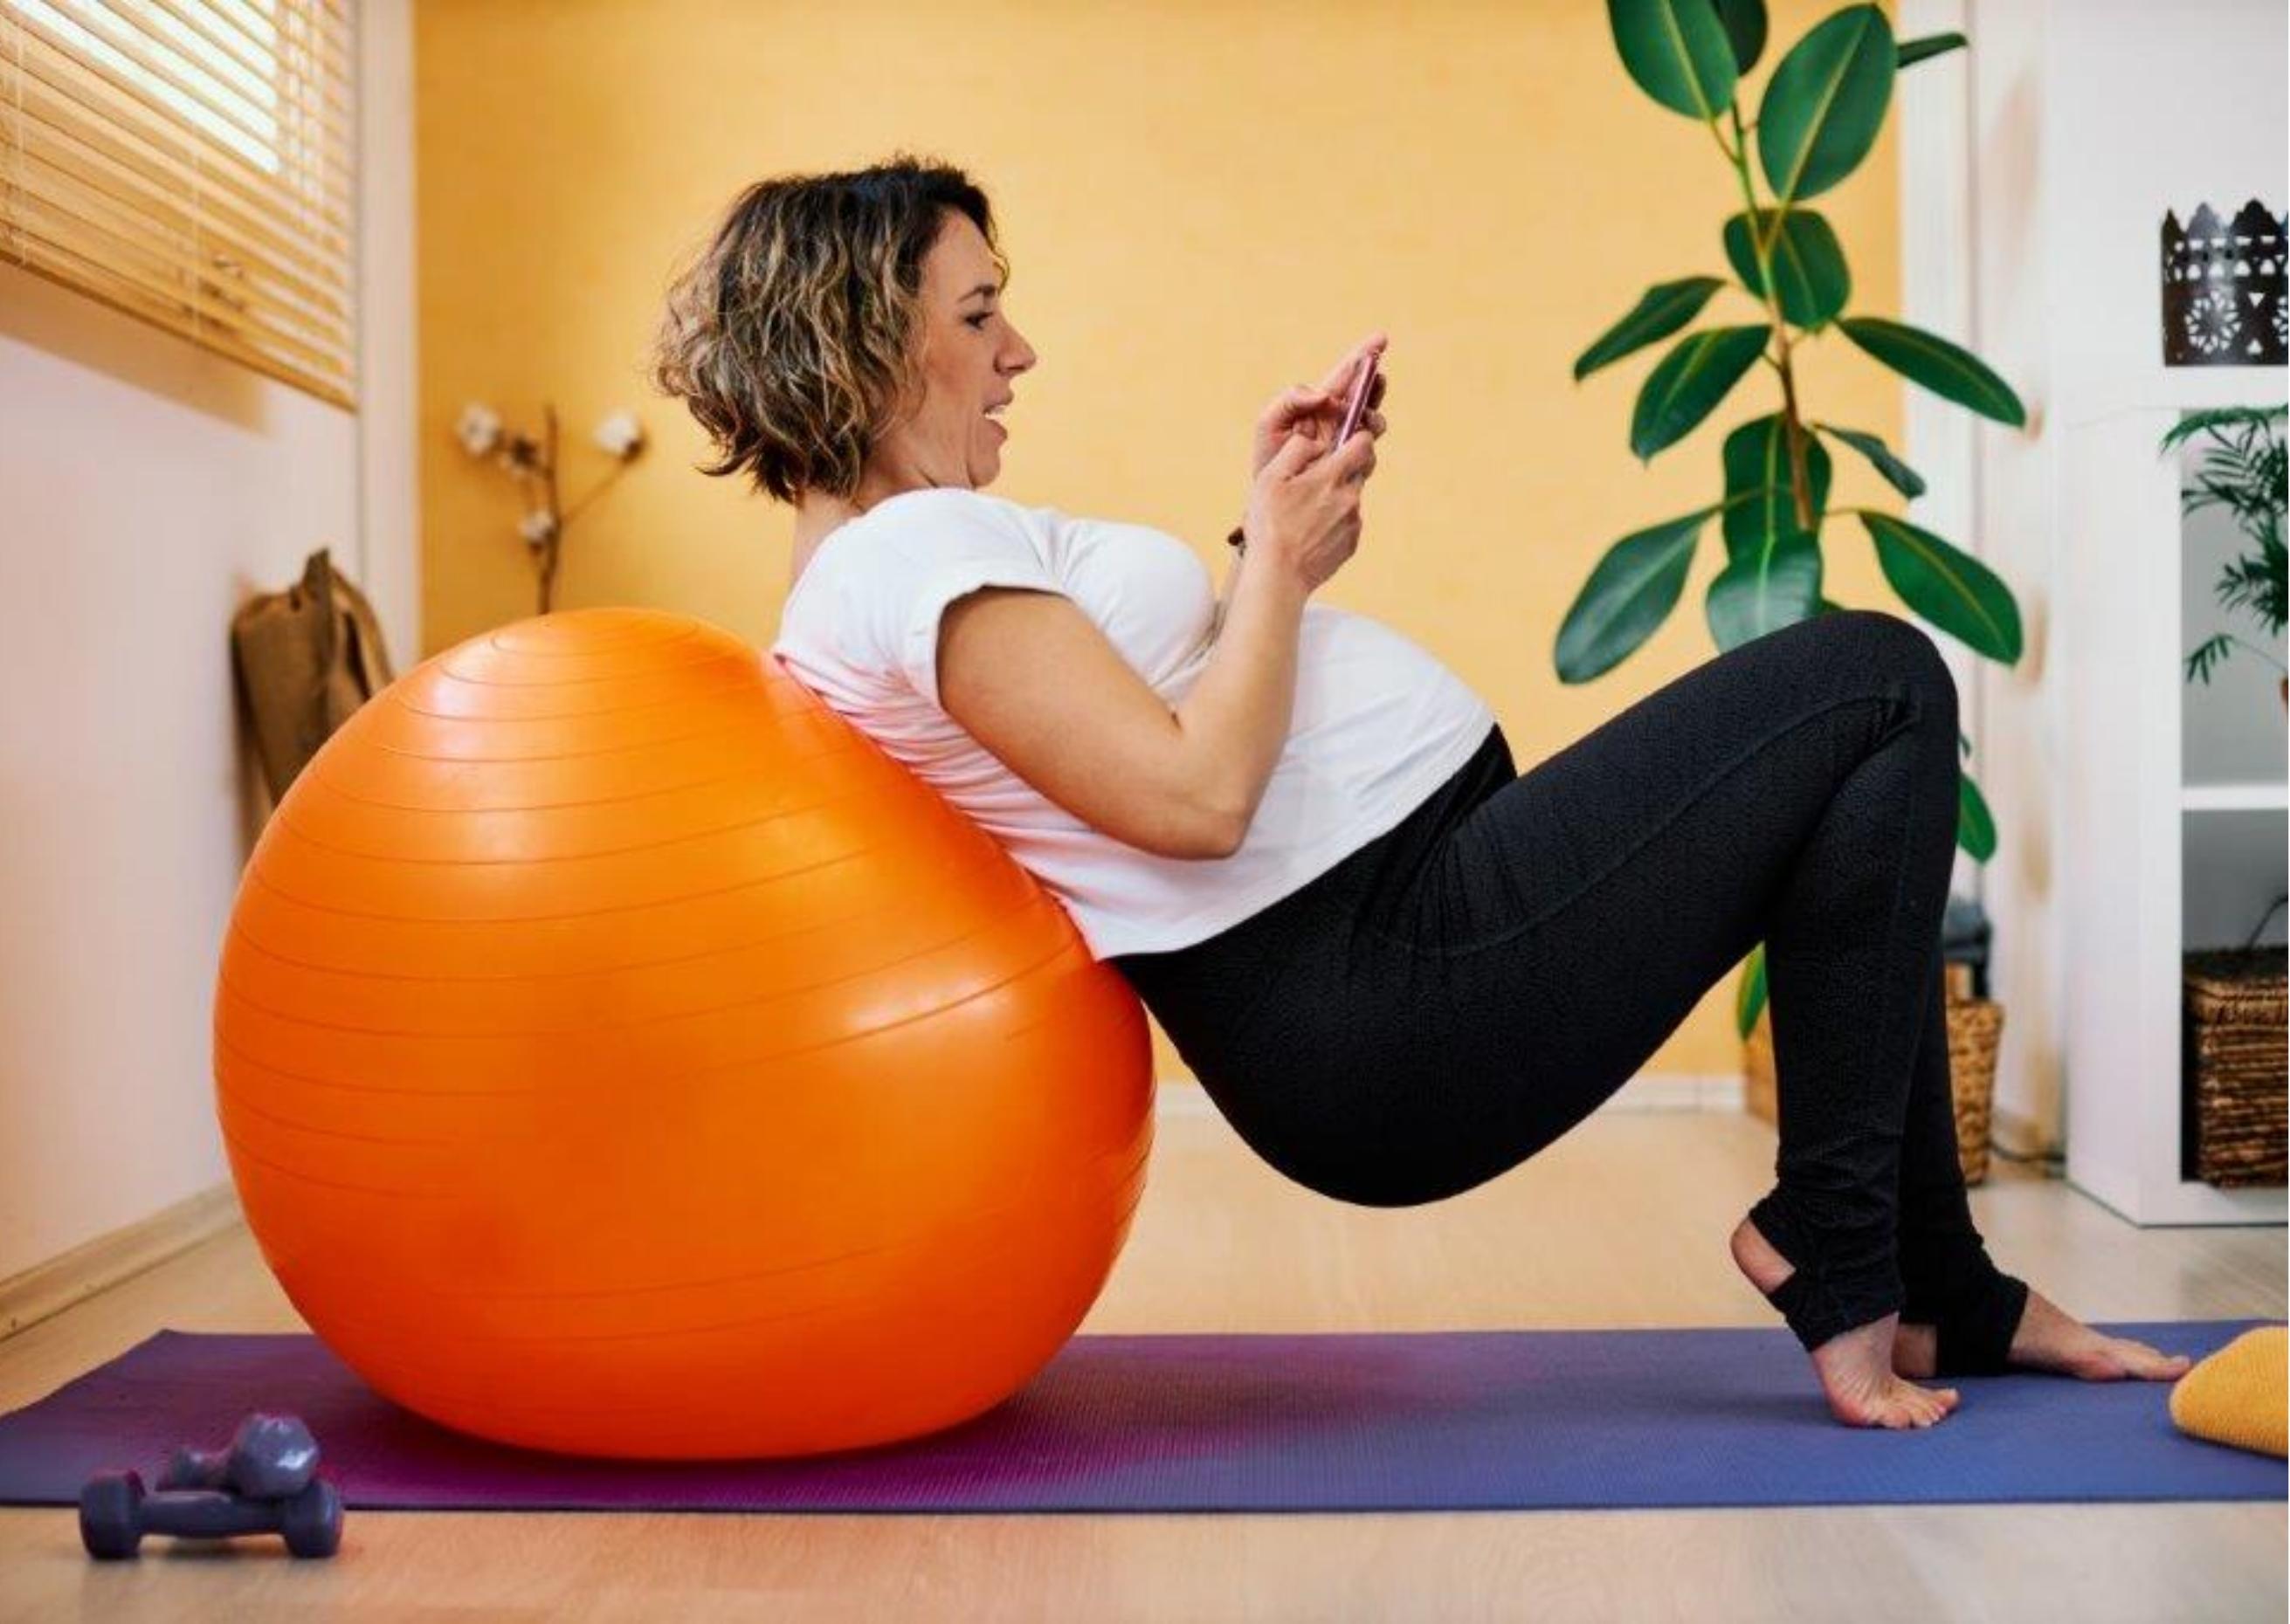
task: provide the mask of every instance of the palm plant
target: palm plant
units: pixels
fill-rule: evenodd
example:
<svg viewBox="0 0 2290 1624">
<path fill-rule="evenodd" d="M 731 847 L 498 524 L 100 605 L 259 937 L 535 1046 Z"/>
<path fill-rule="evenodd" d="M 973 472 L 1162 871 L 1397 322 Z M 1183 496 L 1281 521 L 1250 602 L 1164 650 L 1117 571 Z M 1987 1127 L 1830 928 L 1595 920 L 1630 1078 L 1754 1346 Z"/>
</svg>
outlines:
<svg viewBox="0 0 2290 1624">
<path fill-rule="evenodd" d="M 2181 492 L 2182 512 L 2188 515 L 2212 505 L 2227 508 L 2238 527 L 2258 546 L 2257 556 L 2243 555 L 2223 568 L 2214 592 L 2223 607 L 2248 607 L 2265 625 L 2270 637 L 2280 638 L 2290 610 L 2286 608 L 2285 506 L 2290 506 L 2290 471 L 2278 427 L 2290 409 L 2280 405 L 2215 407 L 2187 413 L 2164 435 L 2160 447 L 2167 452 L 2200 431 L 2207 438 L 2196 482 Z M 2205 641 L 2188 656 L 2188 681 L 2209 682 L 2212 668 L 2238 645 L 2282 671 L 2286 668 L 2265 651 L 2223 631 Z M 2290 680 L 2282 687 L 2286 700 L 2290 702 Z"/>
<path fill-rule="evenodd" d="M 1743 294 L 1758 307 L 1756 320 L 1691 332 L 1666 352 L 1638 388 L 1629 443 L 1643 462 L 1688 436 L 1761 361 L 1774 372 L 1780 410 L 1734 427 L 1721 444 L 1722 499 L 1621 538 L 1601 558 L 1561 622 L 1554 660 L 1561 681 L 1584 683 L 1608 670 L 1652 636 L 1677 604 L 1702 528 L 1717 514 L 1727 558 L 1704 600 L 1705 620 L 1720 651 L 1840 606 L 1823 595 L 1822 529 L 1829 518 L 1853 516 L 1870 538 L 1884 576 L 1909 609 L 1985 657 L 2010 666 L 2022 656 L 2022 635 L 2017 600 L 1989 568 L 1939 535 L 1875 508 L 1830 508 L 1830 442 L 1862 457 L 1904 499 L 1924 494 L 1926 483 L 1875 434 L 1810 417 L 1797 383 L 1796 351 L 1834 332 L 1908 380 L 1995 421 L 2022 428 L 2026 412 L 2013 389 L 1974 354 L 1926 330 L 1855 309 L 1845 252 L 1829 221 L 1806 204 L 1850 176 L 1878 140 L 1899 69 L 1966 44 L 1961 33 L 1899 42 L 1877 4 L 1848 5 L 1814 26 L 1777 61 L 1750 121 L 1742 116 L 1742 79 L 1763 54 L 1768 28 L 1763 0 L 1607 0 L 1613 35 L 1625 71 L 1661 107 L 1706 124 L 1718 150 L 1735 173 L 1744 207 L 1723 225 L 1720 245 L 1734 278 L 1700 274 L 1655 284 L 1574 362 L 1575 380 L 1686 328 L 1722 289 Z M 1973 778 L 1959 774 L 1958 844 L 1980 861 L 1995 852 L 1994 822 Z M 1748 1035 L 1766 996 L 1763 943 L 1747 959 L 1735 1005 L 1739 1031 Z"/>
</svg>

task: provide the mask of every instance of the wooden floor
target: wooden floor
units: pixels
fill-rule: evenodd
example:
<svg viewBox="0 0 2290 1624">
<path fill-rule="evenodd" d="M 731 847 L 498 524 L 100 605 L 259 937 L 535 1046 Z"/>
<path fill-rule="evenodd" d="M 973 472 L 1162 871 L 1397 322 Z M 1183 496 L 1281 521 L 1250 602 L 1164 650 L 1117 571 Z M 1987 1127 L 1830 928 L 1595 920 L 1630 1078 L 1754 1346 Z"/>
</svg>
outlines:
<svg viewBox="0 0 2290 1624">
<path fill-rule="evenodd" d="M 332 1561 L 292 1562 L 272 1540 L 220 1548 L 156 1540 L 135 1564 L 96 1564 L 84 1556 L 68 1509 L 0 1509 L 0 1620 L 2282 1620 L 2286 1519 L 2280 1503 L 2027 1506 L 1261 1516 L 803 1516 L 349 1513 L 343 1548 Z M 1729 1262 L 1726 1233 L 1771 1180 L 1773 1131 L 1752 1116 L 1714 1111 L 1605 1111 L 1517 1171 L 1452 1203 L 1398 1212 L 1349 1208 L 1291 1186 L 1251 1156 L 1220 1119 L 1197 1108 L 1164 1115 L 1148 1195 L 1122 1260 L 1085 1332 L 1777 1324 Z M 2066 1187 L 2000 1163 L 1973 1204 L 1998 1261 L 2087 1320 L 2284 1315 L 2285 1235 L 2278 1228 L 2137 1229 Z M 0 1412 L 27 1404 L 164 1327 L 222 1331 L 301 1329 L 242 1228 L 0 1343 Z"/>
</svg>

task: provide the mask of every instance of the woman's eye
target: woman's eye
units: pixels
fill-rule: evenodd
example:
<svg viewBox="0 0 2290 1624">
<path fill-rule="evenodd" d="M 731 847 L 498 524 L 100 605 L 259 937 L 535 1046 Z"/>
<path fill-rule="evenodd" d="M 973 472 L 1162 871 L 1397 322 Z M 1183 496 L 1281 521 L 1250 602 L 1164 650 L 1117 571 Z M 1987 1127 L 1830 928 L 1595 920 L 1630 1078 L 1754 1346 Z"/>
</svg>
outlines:
<svg viewBox="0 0 2290 1624">
<path fill-rule="evenodd" d="M 976 328 L 981 328 L 985 322 L 990 318 L 990 312 L 965 318 L 967 324 Z"/>
</svg>

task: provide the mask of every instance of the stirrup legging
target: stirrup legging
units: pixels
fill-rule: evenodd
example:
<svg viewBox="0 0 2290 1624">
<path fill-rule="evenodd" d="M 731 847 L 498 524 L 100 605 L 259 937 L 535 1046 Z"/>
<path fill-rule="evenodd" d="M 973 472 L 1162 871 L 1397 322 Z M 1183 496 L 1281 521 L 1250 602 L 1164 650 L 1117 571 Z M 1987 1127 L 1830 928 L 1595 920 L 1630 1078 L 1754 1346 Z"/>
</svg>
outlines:
<svg viewBox="0 0 2290 1624">
<path fill-rule="evenodd" d="M 1893 1311 L 1936 1326 L 1940 1375 L 2000 1371 L 2028 1288 L 1994 1266 L 1971 1219 L 1956 1145 L 1940 937 L 1958 819 L 1958 702 L 1953 676 L 1928 633 L 1886 612 L 1848 609 L 1776 629 L 1689 670 L 1522 774 L 1499 726 L 1467 764 L 1402 822 L 1291 894 L 1197 945 L 1110 958 L 1164 1028 L 1219 1110 L 1254 1152 L 1294 1182 L 1354 1204 L 1404 1207 L 1446 1198 L 1512 1169 L 1581 1120 L 1632 1076 L 1713 985 L 1764 940 L 1777 1077 L 1777 1182 L 1750 1211 L 1756 1226 L 1796 1271 L 1769 1298 L 1806 1348 Z"/>
</svg>

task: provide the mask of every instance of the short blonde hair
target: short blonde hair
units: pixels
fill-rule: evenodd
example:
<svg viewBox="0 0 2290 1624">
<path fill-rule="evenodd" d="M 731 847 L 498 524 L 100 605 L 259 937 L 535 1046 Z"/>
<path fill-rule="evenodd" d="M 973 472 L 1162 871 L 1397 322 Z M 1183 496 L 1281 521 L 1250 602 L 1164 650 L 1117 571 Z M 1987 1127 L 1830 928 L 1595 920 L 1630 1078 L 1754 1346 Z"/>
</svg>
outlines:
<svg viewBox="0 0 2290 1624">
<path fill-rule="evenodd" d="M 757 489 L 789 504 L 808 490 L 853 498 L 872 445 L 913 406 L 923 261 L 945 223 L 945 210 L 958 210 L 980 228 L 1006 283 L 1009 267 L 997 247 L 988 198 L 960 170 L 901 154 L 863 171 L 766 179 L 749 186 L 728 209 L 702 252 L 673 280 L 652 352 L 651 379 L 663 393 L 682 399 L 721 453 L 699 471 L 716 476 L 746 471 Z"/>
</svg>

